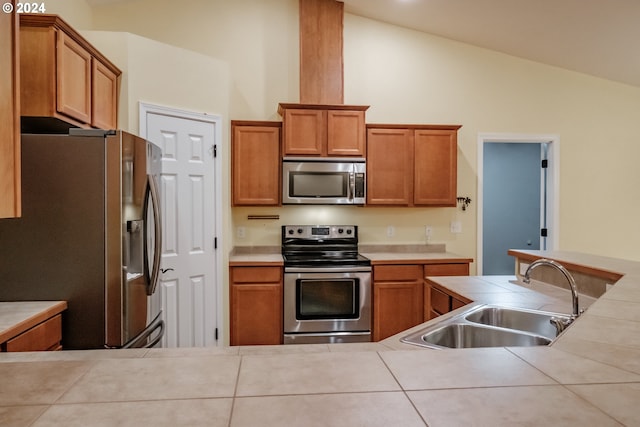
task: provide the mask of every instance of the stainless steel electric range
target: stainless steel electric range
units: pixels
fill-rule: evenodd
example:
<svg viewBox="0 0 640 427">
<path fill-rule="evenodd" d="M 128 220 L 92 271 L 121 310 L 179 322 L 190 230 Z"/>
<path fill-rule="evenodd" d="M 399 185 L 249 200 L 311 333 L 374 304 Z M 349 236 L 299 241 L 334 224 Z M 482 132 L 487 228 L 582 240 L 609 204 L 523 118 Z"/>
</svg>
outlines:
<svg viewBox="0 0 640 427">
<path fill-rule="evenodd" d="M 332 225 L 291 225 L 282 227 L 282 252 L 284 259 L 284 344 L 312 343 L 366 342 L 371 341 L 371 261 L 358 253 L 358 227 L 353 225 L 342 226 Z"/>
</svg>

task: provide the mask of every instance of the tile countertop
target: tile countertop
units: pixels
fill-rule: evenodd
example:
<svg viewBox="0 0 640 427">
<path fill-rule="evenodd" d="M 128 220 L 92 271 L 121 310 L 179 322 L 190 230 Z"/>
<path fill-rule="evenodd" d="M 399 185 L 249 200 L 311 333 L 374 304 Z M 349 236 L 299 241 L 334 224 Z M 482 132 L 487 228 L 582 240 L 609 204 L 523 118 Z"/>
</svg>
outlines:
<svg viewBox="0 0 640 427">
<path fill-rule="evenodd" d="M 23 301 L 21 302 L 0 302 L 0 343 L 4 342 L 26 331 L 36 325 L 67 309 L 67 303 L 64 301 Z"/>
<path fill-rule="evenodd" d="M 537 252 L 533 254 L 599 268 L 610 268 L 624 276 L 601 297 L 550 347 L 528 347 L 434 350 L 398 344 L 396 337 L 377 343 L 205 348 L 195 349 L 148 349 L 46 352 L 0 355 L 0 425 L 25 426 L 143 425 L 164 426 L 352 426 L 442 426 L 465 425 L 496 426 L 526 425 L 605 426 L 640 425 L 640 411 L 636 408 L 640 397 L 640 263 L 574 254 Z M 557 304 L 570 306 L 561 293 L 546 295 L 543 288 L 526 289 L 510 283 L 511 276 L 489 277 L 434 278 L 443 285 L 456 287 L 456 291 L 490 303 L 512 293 L 512 304 Z"/>
<path fill-rule="evenodd" d="M 473 262 L 473 259 L 454 254 L 446 251 L 443 245 L 362 245 L 360 253 L 371 260 L 373 264 L 380 263 L 438 263 L 445 262 L 454 263 Z M 229 255 L 229 266 L 257 266 L 264 265 L 283 266 L 283 260 L 279 247 L 266 246 L 262 247 L 235 247 Z"/>
</svg>

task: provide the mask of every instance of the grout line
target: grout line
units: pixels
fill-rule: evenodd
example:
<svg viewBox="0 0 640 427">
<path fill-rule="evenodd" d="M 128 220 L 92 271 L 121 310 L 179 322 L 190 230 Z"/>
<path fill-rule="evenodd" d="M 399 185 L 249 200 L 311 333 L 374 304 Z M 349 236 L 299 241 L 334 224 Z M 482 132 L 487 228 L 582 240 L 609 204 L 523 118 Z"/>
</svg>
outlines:
<svg viewBox="0 0 640 427">
<path fill-rule="evenodd" d="M 408 394 L 406 389 L 402 385 L 392 370 L 381 355 L 379 351 L 376 354 L 387 369 L 398 385 L 400 387 L 401 391 L 414 409 L 419 417 L 424 423 L 428 427 L 429 425 L 426 420 L 418 409 L 413 401 Z"/>
<path fill-rule="evenodd" d="M 238 371 L 237 372 L 235 384 L 233 393 L 231 406 L 229 414 L 228 423 L 228 427 L 230 427 L 233 417 L 235 406 L 237 394 L 239 380 L 243 362 L 244 358 L 244 356 L 239 354 L 237 357 L 239 357 Z"/>
</svg>

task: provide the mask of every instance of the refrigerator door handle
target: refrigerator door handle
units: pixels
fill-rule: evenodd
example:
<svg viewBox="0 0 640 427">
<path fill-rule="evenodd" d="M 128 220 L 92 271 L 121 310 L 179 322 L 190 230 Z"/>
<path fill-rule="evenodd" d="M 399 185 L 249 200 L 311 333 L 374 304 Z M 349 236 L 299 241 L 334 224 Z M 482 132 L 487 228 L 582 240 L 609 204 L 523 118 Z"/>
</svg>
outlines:
<svg viewBox="0 0 640 427">
<path fill-rule="evenodd" d="M 159 193 L 156 181 L 153 175 L 149 174 L 148 177 L 150 198 L 153 212 L 154 222 L 153 226 L 155 235 L 154 244 L 153 262 L 150 277 L 150 279 L 147 290 L 147 294 L 151 295 L 155 292 L 159 278 L 161 256 L 162 244 L 162 232 L 159 201 Z"/>
<path fill-rule="evenodd" d="M 161 317 L 161 312 L 148 327 L 146 327 L 142 332 L 125 344 L 122 348 L 151 348 L 158 344 L 164 335 L 165 324 Z M 158 334 L 154 338 L 150 338 L 153 333 L 158 330 L 159 330 Z"/>
</svg>

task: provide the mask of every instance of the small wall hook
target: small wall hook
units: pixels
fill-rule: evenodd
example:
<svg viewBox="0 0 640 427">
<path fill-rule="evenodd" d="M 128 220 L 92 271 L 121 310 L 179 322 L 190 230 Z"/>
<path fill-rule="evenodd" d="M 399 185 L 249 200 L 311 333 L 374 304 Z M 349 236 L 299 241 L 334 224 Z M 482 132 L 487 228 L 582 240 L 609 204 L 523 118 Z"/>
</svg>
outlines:
<svg viewBox="0 0 640 427">
<path fill-rule="evenodd" d="M 457 197 L 457 202 L 462 205 L 461 207 L 462 211 L 466 211 L 466 209 L 469 205 L 471 203 L 471 199 L 468 197 Z"/>
</svg>

